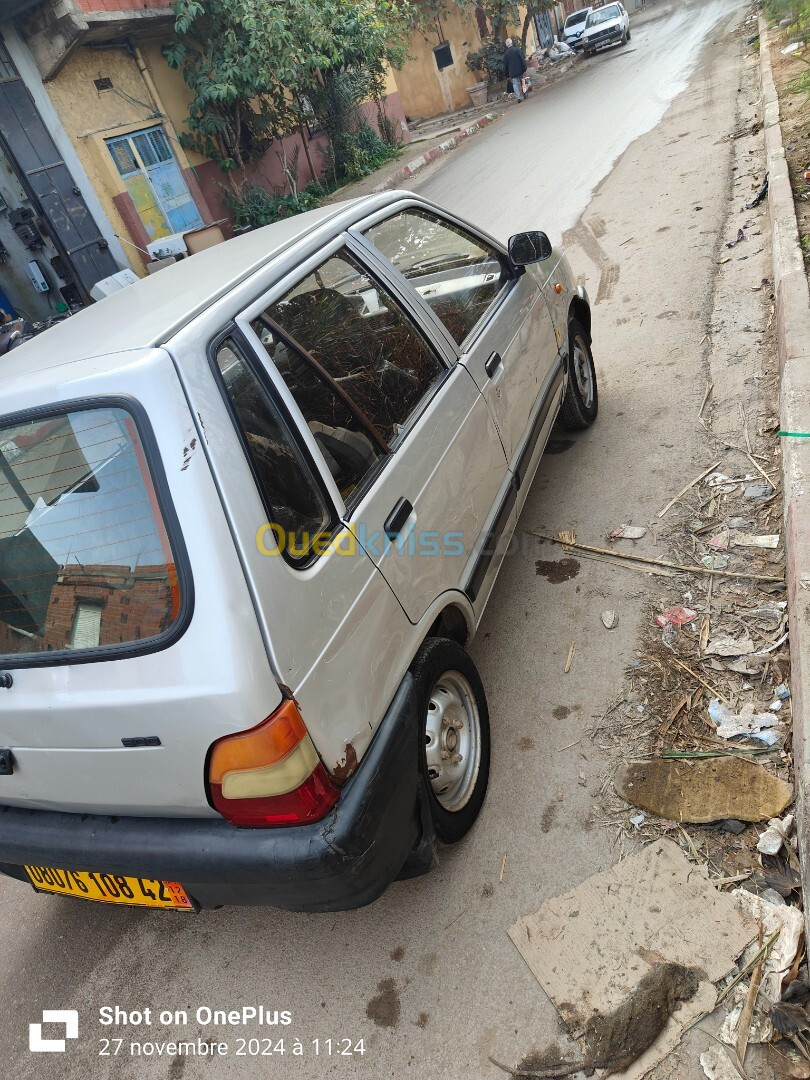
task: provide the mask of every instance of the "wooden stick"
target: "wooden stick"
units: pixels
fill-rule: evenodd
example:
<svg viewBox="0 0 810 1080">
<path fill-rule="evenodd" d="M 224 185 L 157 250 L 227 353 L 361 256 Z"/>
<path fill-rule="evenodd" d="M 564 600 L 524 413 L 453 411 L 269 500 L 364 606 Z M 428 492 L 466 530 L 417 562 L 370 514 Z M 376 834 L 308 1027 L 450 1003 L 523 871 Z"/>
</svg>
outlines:
<svg viewBox="0 0 810 1080">
<path fill-rule="evenodd" d="M 731 707 L 731 702 L 721 693 L 702 678 L 685 664 L 673 655 L 671 658 L 673 662 L 684 670 L 699 682 L 714 695 Z"/>
<path fill-rule="evenodd" d="M 740 1018 L 736 1046 L 737 1059 L 740 1067 L 744 1069 L 744 1062 L 750 1035 L 750 1031 L 754 1008 L 761 981 L 765 957 L 763 956 L 753 971 L 749 987 Z M 761 950 L 763 942 L 763 933 L 762 920 L 760 916 L 758 944 Z"/>
<path fill-rule="evenodd" d="M 713 384 L 710 380 L 707 384 L 706 389 L 699 412 L 699 417 L 702 416 L 703 411 L 705 407 L 709 396 L 713 388 Z"/>
<path fill-rule="evenodd" d="M 505 869 L 506 864 L 508 856 L 506 853 L 503 857 L 499 877 L 499 883 L 502 883 L 504 875 Z"/>
<path fill-rule="evenodd" d="M 624 552 L 572 542 L 532 530 L 527 530 L 530 534 L 544 540 L 560 544 L 565 547 L 586 552 L 613 559 L 642 563 L 646 565 L 665 567 L 687 573 L 695 572 L 743 580 L 784 583 L 784 576 L 771 576 L 706 568 L 698 564 L 688 566 L 661 559 L 656 559 L 637 554 Z"/>
<path fill-rule="evenodd" d="M 564 673 L 568 673 L 570 671 L 577 643 L 576 641 L 572 641 L 568 654 L 568 655 L 564 670 Z"/>
<path fill-rule="evenodd" d="M 750 453 L 742 451 L 751 463 L 765 479 L 771 487 L 775 487 L 772 479 L 758 464 Z"/>
<path fill-rule="evenodd" d="M 687 485 L 659 511 L 657 516 L 661 519 L 668 511 L 682 496 L 721 464 L 719 460 L 704 471 Z M 702 414 L 703 405 L 700 411 Z"/>
</svg>

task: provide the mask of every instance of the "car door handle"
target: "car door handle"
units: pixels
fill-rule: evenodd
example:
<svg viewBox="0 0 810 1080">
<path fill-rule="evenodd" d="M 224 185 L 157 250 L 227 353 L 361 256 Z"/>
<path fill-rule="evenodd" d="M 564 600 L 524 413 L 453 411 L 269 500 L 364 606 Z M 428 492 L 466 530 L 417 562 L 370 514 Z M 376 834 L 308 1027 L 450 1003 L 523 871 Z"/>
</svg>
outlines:
<svg viewBox="0 0 810 1080">
<path fill-rule="evenodd" d="M 498 352 L 493 352 L 485 363 L 484 367 L 486 374 L 489 378 L 492 378 L 494 373 L 501 364 L 502 366 L 502 358 Z"/>
<path fill-rule="evenodd" d="M 413 512 L 412 504 L 404 498 L 400 498 L 386 520 L 384 526 L 385 535 L 391 540 L 395 539 L 399 534 Z"/>
</svg>

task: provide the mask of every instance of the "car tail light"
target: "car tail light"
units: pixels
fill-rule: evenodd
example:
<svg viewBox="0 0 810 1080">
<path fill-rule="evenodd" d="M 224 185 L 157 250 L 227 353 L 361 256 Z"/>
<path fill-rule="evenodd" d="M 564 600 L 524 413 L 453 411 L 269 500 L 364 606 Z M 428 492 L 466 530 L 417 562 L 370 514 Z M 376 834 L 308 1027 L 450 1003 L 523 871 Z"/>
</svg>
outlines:
<svg viewBox="0 0 810 1080">
<path fill-rule="evenodd" d="M 294 701 L 286 700 L 270 717 L 252 729 L 223 737 L 211 748 L 208 777 L 212 803 L 217 811 L 233 825 L 250 827 L 284 826 L 314 822 L 324 817 L 334 805 L 339 795 L 319 758 Z"/>
</svg>

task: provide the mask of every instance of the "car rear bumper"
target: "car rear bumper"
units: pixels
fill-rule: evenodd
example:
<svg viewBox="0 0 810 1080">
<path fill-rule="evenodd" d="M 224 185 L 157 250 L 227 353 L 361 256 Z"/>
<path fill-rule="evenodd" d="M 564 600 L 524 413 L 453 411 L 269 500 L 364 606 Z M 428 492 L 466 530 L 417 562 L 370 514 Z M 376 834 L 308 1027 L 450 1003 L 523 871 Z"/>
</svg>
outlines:
<svg viewBox="0 0 810 1080">
<path fill-rule="evenodd" d="M 178 881 L 202 908 L 229 905 L 266 905 L 294 911 L 333 911 L 363 906 L 378 898 L 395 878 L 422 874 L 436 864 L 435 842 L 419 771 L 418 740 L 419 727 L 412 677 L 407 674 L 358 769 L 346 784 L 334 809 L 323 821 L 311 825 L 279 829 L 241 829 L 217 819 L 158 819 L 100 816 L 0 807 L 0 872 L 25 880 L 24 864 Z"/>
</svg>

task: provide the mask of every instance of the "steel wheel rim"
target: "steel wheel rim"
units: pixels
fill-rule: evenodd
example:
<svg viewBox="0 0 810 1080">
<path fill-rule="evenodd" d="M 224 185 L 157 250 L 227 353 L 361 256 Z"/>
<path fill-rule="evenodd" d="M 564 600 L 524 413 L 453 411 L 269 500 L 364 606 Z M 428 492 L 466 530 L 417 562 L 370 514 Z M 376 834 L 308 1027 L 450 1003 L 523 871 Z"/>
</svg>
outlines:
<svg viewBox="0 0 810 1080">
<path fill-rule="evenodd" d="M 590 409 L 593 403 L 594 385 L 592 367 L 588 353 L 579 339 L 574 342 L 573 353 L 573 372 L 579 395 L 586 409 Z"/>
<path fill-rule="evenodd" d="M 481 748 L 480 716 L 474 692 L 467 678 L 457 671 L 447 671 L 436 681 L 429 696 L 426 721 L 425 748 L 428 776 L 434 795 L 445 811 L 457 812 L 467 804 L 473 793 L 480 768 Z"/>
</svg>

